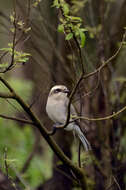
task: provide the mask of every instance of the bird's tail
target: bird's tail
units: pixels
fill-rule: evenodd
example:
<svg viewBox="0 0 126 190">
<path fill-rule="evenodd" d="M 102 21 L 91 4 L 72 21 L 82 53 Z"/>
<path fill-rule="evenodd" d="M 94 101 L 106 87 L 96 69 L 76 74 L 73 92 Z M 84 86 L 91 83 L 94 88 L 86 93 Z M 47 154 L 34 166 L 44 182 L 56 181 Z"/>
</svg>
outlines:
<svg viewBox="0 0 126 190">
<path fill-rule="evenodd" d="M 91 146 L 87 139 L 86 138 L 81 130 L 78 125 L 75 125 L 74 128 L 75 133 L 79 138 L 83 145 L 86 151 L 87 151 L 91 150 Z"/>
</svg>

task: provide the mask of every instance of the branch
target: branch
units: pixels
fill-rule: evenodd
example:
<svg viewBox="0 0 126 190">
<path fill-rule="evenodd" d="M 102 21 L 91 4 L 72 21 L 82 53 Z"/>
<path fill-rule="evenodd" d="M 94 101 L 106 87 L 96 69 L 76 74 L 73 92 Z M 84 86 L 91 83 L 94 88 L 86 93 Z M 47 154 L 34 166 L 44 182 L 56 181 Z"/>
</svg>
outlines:
<svg viewBox="0 0 126 190">
<path fill-rule="evenodd" d="M 22 176 L 16 169 L 16 168 L 13 167 L 13 165 L 10 165 L 9 167 L 14 173 L 16 177 L 16 180 L 13 181 L 17 184 L 18 184 L 19 187 L 19 181 L 21 184 L 22 185 L 26 188 L 24 189 L 28 189 L 31 190 L 31 186 L 30 188 L 29 186 L 25 180 Z M 18 190 L 19 190 L 19 189 L 18 188 Z"/>
<path fill-rule="evenodd" d="M 73 35 L 73 39 L 76 45 L 79 55 L 80 62 L 81 68 L 81 70 L 84 76 L 85 71 L 84 67 L 83 62 L 82 54 L 79 42 L 78 41 L 76 36 L 75 35 L 74 29 L 73 31 L 70 25 L 66 30 L 65 28 L 64 30 L 65 34 L 65 36 L 68 32 L 67 33 L 68 29 L 69 27 L 69 29 Z M 59 5 L 60 3 L 59 9 L 61 13 L 62 17 L 62 19 L 63 17 L 65 21 L 67 21 L 67 17 L 64 13 L 64 9 L 60 0 L 58 0 Z M 70 42 L 71 46 L 72 46 L 72 45 Z M 64 2 L 65 4 L 65 1 Z M 71 23 L 72 25 L 72 22 Z"/>
<path fill-rule="evenodd" d="M 112 61 L 112 60 L 116 58 L 116 57 L 119 53 L 121 50 L 123 46 L 123 43 L 125 39 L 126 35 L 126 30 L 125 33 L 124 32 L 120 47 L 118 49 L 115 54 L 108 59 L 109 60 L 103 61 L 102 60 L 102 64 L 99 68 L 92 72 L 85 75 L 84 74 L 84 70 L 81 71 L 83 71 L 79 79 L 75 85 L 75 87 L 73 89 L 71 95 L 70 93 L 68 108 L 66 123 L 62 126 L 58 126 L 55 128 L 59 129 L 60 127 L 60 129 L 64 128 L 68 125 L 70 118 L 70 108 L 72 99 L 78 87 L 82 80 L 94 75 L 98 73 L 100 73 L 101 70 L 108 65 L 108 63 Z M 78 117 L 78 119 L 82 119 L 80 118 L 85 119 L 91 121 L 93 120 L 94 121 L 98 120 L 99 118 L 90 118 L 92 119 L 85 117 Z M 102 120 L 106 120 L 102 118 L 101 118 Z M 80 59 L 81 57 L 81 55 L 80 53 Z M 82 59 L 81 59 L 81 63 L 82 63 Z M 111 115 L 109 119 L 112 117 Z M 62 8 L 61 11 L 62 13 Z M 53 135 L 53 132 L 52 133 Z"/>
<path fill-rule="evenodd" d="M 9 178 L 8 168 L 7 157 L 7 147 L 5 147 L 4 154 L 4 161 L 5 167 L 7 178 L 8 180 Z"/>
<path fill-rule="evenodd" d="M 121 188 L 116 178 L 113 176 L 113 179 L 119 190 L 121 190 Z"/>
<path fill-rule="evenodd" d="M 79 140 L 78 151 L 78 165 L 81 169 L 81 157 L 80 159 L 81 155 L 81 142 Z"/>
<path fill-rule="evenodd" d="M 14 91 L 8 83 L 8 82 L 1 77 L 0 76 L 0 81 L 4 84 L 11 93 L 15 92 Z"/>
<path fill-rule="evenodd" d="M 61 126 L 56 126 L 56 129 L 63 129 L 69 124 L 70 116 L 70 108 L 72 100 L 73 97 L 80 83 L 83 79 L 83 73 L 82 73 L 80 78 L 79 78 L 72 91 L 69 97 L 69 103 L 68 105 L 67 116 L 66 122 L 63 126 L 59 125 Z M 52 133 L 53 133 L 53 132 L 52 131 Z"/>
<path fill-rule="evenodd" d="M 0 92 L 0 98 L 3 98 L 7 99 L 5 98 L 12 99 L 14 98 L 14 95 L 13 94 L 5 93 Z"/>
<path fill-rule="evenodd" d="M 124 40 L 125 42 L 126 34 L 126 30 L 125 33 L 123 35 L 123 39 L 122 39 L 120 47 L 118 49 L 114 55 L 112 56 L 107 60 L 105 62 L 103 61 L 102 65 L 100 67 L 94 71 L 85 75 L 83 75 L 83 72 L 81 75 L 74 87 L 69 97 L 68 111 L 67 118 L 65 125 L 61 126 L 58 126 L 55 128 L 59 129 L 60 127 L 60 129 L 64 128 L 68 125 L 70 118 L 70 108 L 72 99 L 78 87 L 82 80 L 92 76 L 98 73 L 100 73 L 103 68 L 107 66 L 109 62 L 110 62 L 114 59 L 115 59 L 117 55 L 118 55 L 121 50 L 123 46 Z M 82 119 L 90 121 L 98 121 L 110 119 L 114 117 L 126 109 L 125 106 L 123 109 L 119 111 L 115 114 L 113 114 L 104 118 L 96 118 L 80 117 L 76 117 L 76 119 Z"/>
<path fill-rule="evenodd" d="M 5 146 L 4 155 L 4 161 L 5 167 L 7 178 L 11 186 L 16 190 L 17 190 L 16 184 L 15 183 L 12 178 L 9 174 L 9 166 L 7 162 L 7 149 Z"/>
<path fill-rule="evenodd" d="M 126 30 L 125 33 L 124 32 L 120 47 L 118 49 L 114 55 L 110 57 L 107 61 L 103 62 L 101 66 L 96 70 L 88 74 L 84 75 L 83 76 L 83 72 L 76 84 L 69 98 L 70 100 L 68 106 L 68 110 L 67 119 L 65 125 L 61 128 L 65 128 L 68 125 L 70 117 L 70 107 L 72 99 L 79 85 L 82 80 L 94 75 L 98 73 L 100 73 L 101 70 L 108 65 L 108 63 L 112 61 L 112 60 L 116 58 L 116 57 L 119 53 L 121 50 L 123 46 L 124 40 L 125 42 L 126 34 Z M 82 117 L 78 117 L 78 119 L 83 119 L 91 121 L 106 120 L 106 118 L 94 118 Z M 119 114 L 121 110 L 121 113 L 122 111 L 121 109 L 116 115 L 114 114 L 113 114 L 109 116 L 107 116 L 107 119 L 112 119 L 110 118 L 114 117 Z M 123 108 L 124 110 L 123 111 L 126 109 L 124 108 Z"/>
<path fill-rule="evenodd" d="M 124 40 L 125 42 L 126 34 L 126 30 L 123 35 L 123 36 L 120 46 L 113 56 L 112 56 L 107 60 L 105 62 L 103 61 L 102 65 L 94 71 L 83 76 L 83 79 L 85 79 L 91 76 L 96 74 L 102 70 L 103 68 L 107 66 L 109 62 L 110 62 L 114 59 L 115 59 L 117 55 L 118 55 L 121 50 L 123 46 Z"/>
<path fill-rule="evenodd" d="M 32 121 L 28 120 L 26 120 L 18 118 L 7 116 L 0 114 L 0 118 L 8 119 L 11 120 L 20 122 L 25 123 L 32 125 L 34 125 L 34 123 Z"/>
<path fill-rule="evenodd" d="M 13 23 L 14 29 L 13 39 L 12 46 L 12 52 L 11 61 L 10 65 L 6 68 L 5 69 L 5 70 L 0 73 L 4 73 L 12 69 L 14 64 L 15 51 L 14 53 L 15 49 L 16 43 L 15 45 L 16 40 L 17 30 L 16 23 L 17 25 L 16 16 L 15 5 L 14 7 L 14 19 Z M 2 56 L 2 58 L 4 54 L 5 55 L 9 52 L 5 52 Z"/>
<path fill-rule="evenodd" d="M 75 116 L 71 117 L 75 119 L 75 120 L 78 119 L 76 120 L 81 119 L 82 119 L 90 121 L 101 121 L 111 119 L 116 116 L 120 114 L 125 111 L 126 111 L 126 106 L 123 107 L 123 108 L 118 111 L 117 112 L 105 117 L 99 118 L 91 118 L 83 116 L 79 116 L 75 117 L 77 116 L 73 117 Z"/>
<path fill-rule="evenodd" d="M 52 137 L 48 135 L 48 131 L 47 130 L 44 126 L 39 120 L 36 116 L 31 110 L 28 105 L 24 101 L 15 91 L 9 84 L 7 81 L 5 81 L 0 75 L 0 81 L 10 90 L 13 95 L 13 99 L 15 99 L 20 105 L 23 109 L 28 115 L 36 127 L 47 142 L 54 152 L 62 162 L 68 166 L 80 180 L 81 183 L 85 189 L 87 189 L 87 185 L 86 183 L 84 171 L 80 168 L 73 164 L 71 160 L 66 156 L 60 148 L 55 142 L 52 138 Z"/>
<path fill-rule="evenodd" d="M 62 170 L 57 167 L 53 168 L 58 171 L 60 173 L 69 179 L 67 178 L 73 182 L 74 185 L 78 185 L 77 180 L 73 176 L 71 177 L 71 176 Z M 73 177 L 73 178 L 72 177 Z"/>
</svg>

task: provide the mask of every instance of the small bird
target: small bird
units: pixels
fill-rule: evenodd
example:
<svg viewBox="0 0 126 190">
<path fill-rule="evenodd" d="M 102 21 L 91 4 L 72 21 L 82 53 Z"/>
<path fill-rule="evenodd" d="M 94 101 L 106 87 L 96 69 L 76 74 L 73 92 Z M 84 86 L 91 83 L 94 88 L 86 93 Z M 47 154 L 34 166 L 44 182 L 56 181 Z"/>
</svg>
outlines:
<svg viewBox="0 0 126 190">
<path fill-rule="evenodd" d="M 69 91 L 66 86 L 62 85 L 55 85 L 57 86 L 52 87 L 49 93 L 46 106 L 46 111 L 50 119 L 54 122 L 56 126 L 63 126 L 65 123 L 67 118 L 68 110 L 69 99 L 68 97 Z M 79 126 L 78 122 L 70 118 L 70 122 L 64 129 L 68 131 L 73 131 L 78 137 L 82 143 L 86 151 L 90 150 L 91 148 L 90 144 L 84 135 Z M 71 103 L 70 111 L 70 115 L 76 115 L 77 117 L 77 114 L 73 105 Z"/>
</svg>

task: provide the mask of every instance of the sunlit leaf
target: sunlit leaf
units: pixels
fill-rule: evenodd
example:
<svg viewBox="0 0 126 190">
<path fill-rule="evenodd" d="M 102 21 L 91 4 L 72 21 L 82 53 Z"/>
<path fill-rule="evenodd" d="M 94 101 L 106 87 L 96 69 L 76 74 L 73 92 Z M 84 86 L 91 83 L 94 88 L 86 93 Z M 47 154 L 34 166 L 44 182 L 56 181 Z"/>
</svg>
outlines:
<svg viewBox="0 0 126 190">
<path fill-rule="evenodd" d="M 64 4 L 63 7 L 64 15 L 68 15 L 69 11 L 69 5 L 68 4 Z"/>
<path fill-rule="evenodd" d="M 58 0 L 54 0 L 53 3 L 52 7 L 56 7 L 59 8 L 60 4 L 59 6 L 59 1 Z"/>
<path fill-rule="evenodd" d="M 15 32 L 15 28 L 10 28 L 10 30 L 13 34 Z"/>
<path fill-rule="evenodd" d="M 64 28 L 63 24 L 59 24 L 61 25 L 58 25 L 58 32 L 64 32 Z"/>
<path fill-rule="evenodd" d="M 81 43 L 80 44 L 81 48 L 83 48 L 85 44 L 86 38 L 85 33 L 80 30 L 79 32 L 80 34 Z"/>
<path fill-rule="evenodd" d="M 29 27 L 25 29 L 24 32 L 26 33 L 30 31 L 31 29 L 31 27 Z"/>
<path fill-rule="evenodd" d="M 65 39 L 69 41 L 69 40 L 73 38 L 73 33 L 68 33 L 70 34 L 67 34 Z"/>
<path fill-rule="evenodd" d="M 66 17 L 72 20 L 70 21 L 78 21 L 82 22 L 82 19 L 79 17 L 72 16 L 68 16 Z"/>
</svg>

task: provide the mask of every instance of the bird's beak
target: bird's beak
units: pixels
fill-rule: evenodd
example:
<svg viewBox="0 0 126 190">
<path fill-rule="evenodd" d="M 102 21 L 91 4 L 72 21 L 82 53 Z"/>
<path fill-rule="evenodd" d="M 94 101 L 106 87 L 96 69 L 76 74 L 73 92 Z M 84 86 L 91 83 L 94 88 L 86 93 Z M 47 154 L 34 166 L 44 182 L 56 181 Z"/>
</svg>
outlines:
<svg viewBox="0 0 126 190">
<path fill-rule="evenodd" d="M 69 90 L 67 89 L 65 89 L 64 92 L 65 93 L 69 94 Z"/>
</svg>

